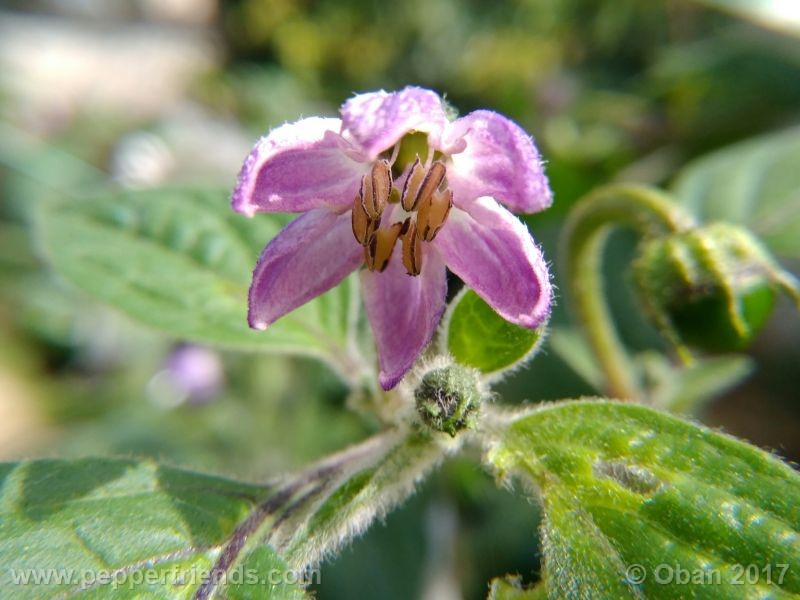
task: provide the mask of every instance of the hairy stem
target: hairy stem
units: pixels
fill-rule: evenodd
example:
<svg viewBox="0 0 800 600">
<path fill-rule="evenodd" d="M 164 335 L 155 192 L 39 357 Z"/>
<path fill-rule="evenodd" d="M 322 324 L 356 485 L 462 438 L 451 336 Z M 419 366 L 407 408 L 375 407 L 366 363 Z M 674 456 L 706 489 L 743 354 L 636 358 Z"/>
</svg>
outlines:
<svg viewBox="0 0 800 600">
<path fill-rule="evenodd" d="M 629 358 L 616 332 L 605 297 L 602 273 L 602 258 L 608 236 L 615 226 L 631 228 L 644 237 L 648 237 L 683 231 L 695 225 L 693 219 L 688 215 L 665 194 L 655 189 L 643 186 L 618 184 L 600 188 L 587 195 L 574 206 L 565 226 L 562 254 L 565 260 L 570 300 L 581 328 L 605 375 L 607 394 L 620 399 L 631 399 L 640 396 L 640 386 L 632 371 Z"/>
</svg>

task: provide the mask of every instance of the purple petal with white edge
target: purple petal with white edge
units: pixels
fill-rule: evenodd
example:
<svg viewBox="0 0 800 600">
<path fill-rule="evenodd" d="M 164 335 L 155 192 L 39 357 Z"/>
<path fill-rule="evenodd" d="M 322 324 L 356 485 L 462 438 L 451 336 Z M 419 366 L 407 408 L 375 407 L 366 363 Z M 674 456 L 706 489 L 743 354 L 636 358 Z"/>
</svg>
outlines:
<svg viewBox="0 0 800 600">
<path fill-rule="evenodd" d="M 443 136 L 442 151 L 451 155 L 452 164 L 448 170 L 448 182 L 454 193 L 454 200 L 457 205 L 466 206 L 471 200 L 483 196 L 492 196 L 514 212 L 531 213 L 540 211 L 552 205 L 552 194 L 541 157 L 531 137 L 514 122 L 492 111 L 480 110 L 471 113 L 449 125 Z"/>
<path fill-rule="evenodd" d="M 300 216 L 286 226 L 264 249 L 255 268 L 249 294 L 248 322 L 254 329 L 264 329 L 282 316 L 332 288 L 358 267 L 363 262 L 363 249 L 354 239 L 349 211 L 341 214 L 325 209 L 315 209 Z"/>
<path fill-rule="evenodd" d="M 244 163 L 232 196 L 232 209 L 250 216 L 258 212 L 301 212 L 320 207 L 344 208 L 352 204 L 359 188 L 360 179 L 369 167 L 348 157 L 348 144 L 338 133 L 341 126 L 340 119 L 312 117 L 278 127 L 259 140 Z"/>
<path fill-rule="evenodd" d="M 432 244 L 438 249 L 449 269 L 460 278 L 481 297 L 501 316 L 511 322 L 527 328 L 535 328 L 546 318 L 550 310 L 552 291 L 547 267 L 542 254 L 524 224 L 492 198 L 480 197 L 470 204 L 468 212 L 454 207 L 447 221 Z"/>
<path fill-rule="evenodd" d="M 382 387 L 387 390 L 393 388 L 413 365 L 417 358 L 429 343 L 444 311 L 447 291 L 446 269 L 438 253 L 433 248 L 427 248 L 423 257 L 421 274 L 415 277 L 409 276 L 402 265 L 400 248 L 396 248 L 387 270 L 381 273 L 364 270 L 361 274 L 362 290 L 366 312 L 374 334 L 378 351 L 380 368 L 379 381 Z"/>
<path fill-rule="evenodd" d="M 383 91 L 357 95 L 346 102 L 341 109 L 342 121 L 342 134 L 350 138 L 361 147 L 369 160 L 373 160 L 382 152 L 390 148 L 406 134 L 413 130 L 428 133 L 430 138 L 438 140 L 447 121 L 440 97 L 433 91 L 409 86 L 400 91 L 390 93 Z"/>
</svg>

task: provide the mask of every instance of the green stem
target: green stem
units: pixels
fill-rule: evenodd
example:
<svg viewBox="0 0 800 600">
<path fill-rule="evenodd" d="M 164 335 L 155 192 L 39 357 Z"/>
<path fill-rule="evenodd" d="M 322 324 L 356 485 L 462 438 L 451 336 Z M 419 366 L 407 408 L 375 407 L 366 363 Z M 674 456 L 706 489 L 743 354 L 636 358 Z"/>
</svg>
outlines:
<svg viewBox="0 0 800 600">
<path fill-rule="evenodd" d="M 684 231 L 694 226 L 694 221 L 663 192 L 644 186 L 618 184 L 600 188 L 587 195 L 574 206 L 565 226 L 562 255 L 566 257 L 567 286 L 578 321 L 606 377 L 606 392 L 611 396 L 623 399 L 640 398 L 640 387 L 631 367 L 629 358 L 616 332 L 605 297 L 602 273 L 603 252 L 610 232 L 614 227 L 621 226 L 632 229 L 644 237 L 648 237 Z"/>
</svg>

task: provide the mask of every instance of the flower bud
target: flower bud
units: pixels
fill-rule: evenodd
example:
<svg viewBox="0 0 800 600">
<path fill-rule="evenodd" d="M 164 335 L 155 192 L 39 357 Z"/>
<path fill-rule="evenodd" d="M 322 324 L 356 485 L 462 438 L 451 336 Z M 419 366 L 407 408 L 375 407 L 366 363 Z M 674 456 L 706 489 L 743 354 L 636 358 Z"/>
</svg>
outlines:
<svg viewBox="0 0 800 600">
<path fill-rule="evenodd" d="M 417 411 L 422 421 L 434 430 L 447 433 L 453 438 L 461 430 L 474 428 L 482 395 L 480 389 L 479 371 L 457 364 L 452 364 L 447 366 L 433 369 L 424 374 L 414 393 Z"/>
<path fill-rule="evenodd" d="M 774 265 L 769 254 L 754 236 L 742 227 L 725 223 L 714 224 L 644 242 L 633 265 L 634 282 L 648 313 L 665 335 L 682 350 L 683 343 L 704 351 L 719 352 L 740 350 L 748 345 L 767 320 L 773 308 L 780 269 Z"/>
</svg>

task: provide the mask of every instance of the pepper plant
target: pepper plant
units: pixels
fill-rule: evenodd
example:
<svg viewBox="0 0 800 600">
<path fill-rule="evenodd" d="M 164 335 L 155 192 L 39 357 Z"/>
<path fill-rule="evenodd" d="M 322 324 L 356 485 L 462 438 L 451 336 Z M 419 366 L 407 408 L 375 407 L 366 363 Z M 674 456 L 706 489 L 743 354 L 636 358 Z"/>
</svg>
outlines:
<svg viewBox="0 0 800 600">
<path fill-rule="evenodd" d="M 41 246 L 54 270 L 70 283 L 150 327 L 185 341 L 245 352 L 310 356 L 327 364 L 351 393 L 351 406 L 376 425 L 376 433 L 293 474 L 247 483 L 132 458 L 27 461 L 3 465 L 0 559 L 4 587 L 16 598 L 303 598 L 308 575 L 410 496 L 448 458 L 460 453 L 480 460 L 486 476 L 541 505 L 541 578 L 533 583 L 500 572 L 487 586 L 489 598 L 787 598 L 800 596 L 800 475 L 777 456 L 693 421 L 692 414 L 709 396 L 741 376 L 740 370 L 720 371 L 721 353 L 746 348 L 782 297 L 800 305 L 799 285 L 776 257 L 798 249 L 797 220 L 785 219 L 764 234 L 758 224 L 774 218 L 800 189 L 800 180 L 787 157 L 800 153 L 797 134 L 760 139 L 689 165 L 671 190 L 614 183 L 591 192 L 570 210 L 557 256 L 545 256 L 518 214 L 544 211 L 554 203 L 544 160 L 528 133 L 496 111 L 478 110 L 461 117 L 434 91 L 410 87 L 357 95 L 343 104 L 340 118 L 305 118 L 269 131 L 246 158 L 228 206 L 229 190 L 176 187 L 96 194 L 46 205 L 35 220 Z M 641 308 L 669 345 L 655 360 L 672 385 L 654 386 L 641 357 L 633 356 L 621 342 L 604 296 L 603 249 L 610 232 L 619 226 L 635 231 L 640 241 L 630 274 Z M 591 367 L 598 396 L 506 407 L 492 387 L 549 347 Z M 765 147 L 772 177 L 783 186 L 743 189 L 729 182 Z M 578 336 L 547 335 L 553 301 L 570 304 Z M 31 577 L 40 569 L 70 575 L 45 582 Z"/>
</svg>

